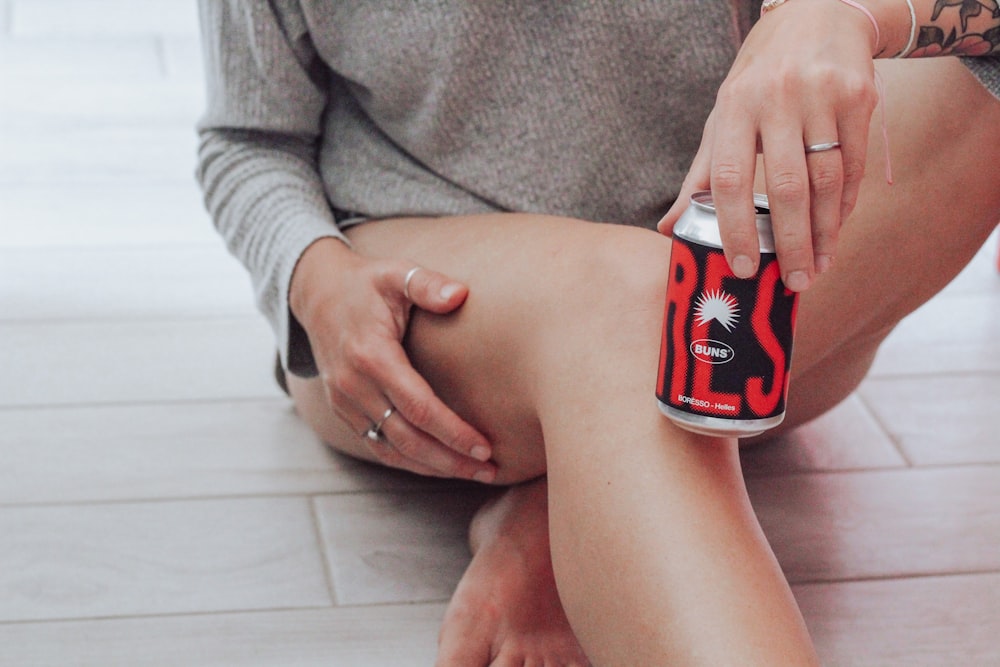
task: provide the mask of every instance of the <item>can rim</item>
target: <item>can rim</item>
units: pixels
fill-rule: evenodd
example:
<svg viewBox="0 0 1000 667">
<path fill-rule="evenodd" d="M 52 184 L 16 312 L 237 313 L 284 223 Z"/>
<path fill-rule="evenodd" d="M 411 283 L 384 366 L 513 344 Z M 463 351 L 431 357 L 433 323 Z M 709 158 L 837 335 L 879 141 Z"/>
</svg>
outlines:
<svg viewBox="0 0 1000 667">
<path fill-rule="evenodd" d="M 769 202 L 766 194 L 754 193 L 754 203 L 756 210 L 755 223 L 758 234 L 760 252 L 775 253 L 775 245 L 770 216 Z M 709 230 L 702 229 L 700 233 L 692 235 L 689 229 L 675 230 L 676 234 L 685 238 L 717 247 L 722 248 L 721 235 L 717 226 L 709 233 L 705 233 Z M 710 190 L 701 190 L 692 194 L 690 198 L 690 204 L 696 208 L 716 217 L 716 209 L 714 205 L 714 199 Z"/>
<path fill-rule="evenodd" d="M 716 210 L 712 193 L 710 190 L 701 190 L 692 194 L 690 198 L 691 203 L 701 208 L 714 214 Z M 770 210 L 769 201 L 767 195 L 762 193 L 754 193 L 753 198 L 757 217 L 765 217 L 769 219 L 770 215 Z"/>
</svg>

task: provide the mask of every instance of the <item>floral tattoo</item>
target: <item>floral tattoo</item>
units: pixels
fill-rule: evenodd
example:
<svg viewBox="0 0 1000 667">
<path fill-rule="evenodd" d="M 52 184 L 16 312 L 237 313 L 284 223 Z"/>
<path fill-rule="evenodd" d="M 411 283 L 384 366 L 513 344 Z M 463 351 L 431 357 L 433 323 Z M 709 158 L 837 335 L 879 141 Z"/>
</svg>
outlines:
<svg viewBox="0 0 1000 667">
<path fill-rule="evenodd" d="M 948 31 L 937 25 L 929 25 L 921 26 L 915 47 L 908 57 L 920 57 L 942 55 L 957 55 L 976 56 L 989 54 L 997 50 L 1000 45 L 1000 20 L 1000 0 L 935 0 L 931 21 L 938 21 L 946 9 L 957 7 L 961 31 L 952 25 Z M 970 19 L 980 16 L 985 11 L 995 20 L 993 25 L 980 32 L 968 32 Z"/>
</svg>

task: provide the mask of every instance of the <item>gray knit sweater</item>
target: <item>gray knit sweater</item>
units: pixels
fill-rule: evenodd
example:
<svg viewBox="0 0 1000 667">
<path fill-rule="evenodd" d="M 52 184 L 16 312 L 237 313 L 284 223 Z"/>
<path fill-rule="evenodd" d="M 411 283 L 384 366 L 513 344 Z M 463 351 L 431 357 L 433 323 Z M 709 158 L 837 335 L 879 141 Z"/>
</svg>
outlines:
<svg viewBox="0 0 1000 667">
<path fill-rule="evenodd" d="M 340 235 L 332 208 L 367 216 L 440 215 L 503 211 L 547 212 L 597 221 L 653 226 L 673 200 L 696 149 L 716 92 L 761 0 L 357 0 L 201 0 L 201 11 L 209 107 L 200 122 L 199 177 L 210 213 L 231 251 L 245 264 L 253 280 L 258 304 L 272 325 L 285 368 L 304 376 L 316 373 L 307 337 L 288 309 L 287 293 L 294 265 L 305 248 L 318 238 Z"/>
</svg>

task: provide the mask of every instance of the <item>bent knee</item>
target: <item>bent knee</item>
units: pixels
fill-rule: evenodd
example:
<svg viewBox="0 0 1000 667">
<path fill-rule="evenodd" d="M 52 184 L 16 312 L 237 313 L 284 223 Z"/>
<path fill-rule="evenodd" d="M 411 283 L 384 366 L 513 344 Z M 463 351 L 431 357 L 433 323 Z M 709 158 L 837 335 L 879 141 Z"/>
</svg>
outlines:
<svg viewBox="0 0 1000 667">
<path fill-rule="evenodd" d="M 556 336 L 554 343 L 561 346 L 577 338 L 605 355 L 612 345 L 619 349 L 624 345 L 651 343 L 655 348 L 661 326 L 670 254 L 670 239 L 650 230 L 612 225 L 595 225 L 584 238 L 578 240 L 573 253 L 566 253 L 550 277 L 555 287 L 545 298 L 554 312 L 549 324 Z"/>
</svg>

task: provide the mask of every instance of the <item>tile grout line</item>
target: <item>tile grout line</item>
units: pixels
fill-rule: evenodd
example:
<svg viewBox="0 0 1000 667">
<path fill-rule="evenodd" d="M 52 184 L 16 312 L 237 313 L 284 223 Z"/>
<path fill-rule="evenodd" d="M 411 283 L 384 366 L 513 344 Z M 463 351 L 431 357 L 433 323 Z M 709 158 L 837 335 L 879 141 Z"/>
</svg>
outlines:
<svg viewBox="0 0 1000 667">
<path fill-rule="evenodd" d="M 267 490 L 259 492 L 247 491 L 213 495 L 208 494 L 116 497 L 99 498 L 81 497 L 62 499 L 18 501 L 0 501 L 0 513 L 9 510 L 79 507 L 83 508 L 122 505 L 170 504 L 188 502 L 206 503 L 266 499 L 275 500 L 307 497 L 313 505 L 315 500 L 322 498 L 340 498 L 346 496 L 359 496 L 448 494 L 463 490 L 459 488 L 424 487 L 419 482 L 412 486 L 381 487 L 377 486 L 362 486 L 315 491 L 292 490 L 282 491 Z M 311 506 L 310 512 L 316 518 L 315 527 L 319 530 L 318 515 Z M 336 472 L 325 469 L 316 469 L 310 471 L 322 474 Z M 964 467 L 958 465 L 941 467 Z"/>
<path fill-rule="evenodd" d="M 280 393 L 255 396 L 198 397 L 188 398 L 162 398 L 132 401 L 88 401 L 73 403 L 35 403 L 19 405 L 0 403 L 0 415 L 11 412 L 35 412 L 52 410 L 56 411 L 90 409 L 100 410 L 107 409 L 144 409 L 162 407 L 173 407 L 257 403 L 281 403 L 290 405 L 289 399 Z"/>
<path fill-rule="evenodd" d="M 332 608 L 328 606 L 291 606 L 289 607 L 264 607 L 257 609 L 224 609 L 207 611 L 148 613 L 114 615 L 42 618 L 29 618 L 0 621 L 0 627 L 11 626 L 37 625 L 71 623 L 88 623 L 125 622 L 160 619 L 195 618 L 208 618 L 220 616 L 263 614 L 308 611 L 324 611 Z"/>
<path fill-rule="evenodd" d="M 354 604 L 335 607 L 310 605 L 301 606 L 267 607 L 252 609 L 225 609 L 206 611 L 143 613 L 123 615 L 114 615 L 0 620 L 0 628 L 14 626 L 59 624 L 68 623 L 92 623 L 125 622 L 148 620 L 225 617 L 237 615 L 244 616 L 306 612 L 322 612 L 339 610 L 382 608 L 433 607 L 444 604 L 448 601 L 443 599 L 414 602 L 397 602 Z"/>
<path fill-rule="evenodd" d="M 919 580 L 986 576 L 1000 575 L 1000 570 L 987 568 L 979 570 L 949 571 L 936 572 L 932 571 L 922 572 L 917 571 L 893 575 L 875 575 L 846 577 L 838 579 L 805 579 L 798 581 L 789 580 L 789 585 L 793 587 L 830 586 L 842 584 L 860 584 L 882 582 L 914 581 Z"/>
<path fill-rule="evenodd" d="M 929 464 L 880 467 L 847 468 L 816 470 L 799 470 L 747 475 L 746 479 L 756 481 L 770 481 L 784 479 L 793 479 L 807 477 L 869 476 L 874 475 L 899 475 L 920 472 L 969 470 L 976 470 L 1000 468 L 1000 461 L 970 461 L 964 462 L 927 463 Z"/>
<path fill-rule="evenodd" d="M 17 502 L 0 502 L 0 512 L 11 510 L 36 509 L 92 508 L 97 507 L 116 506 L 161 505 L 189 503 L 214 503 L 234 501 L 271 500 L 286 500 L 304 498 L 310 499 L 310 512 L 315 518 L 315 513 L 312 507 L 312 499 L 322 497 L 338 497 L 348 495 L 370 495 L 390 493 L 421 493 L 427 491 L 419 488 L 409 489 L 384 489 L 348 488 L 348 489 L 317 492 L 306 492 L 299 490 L 282 491 L 245 492 L 222 495 L 196 494 L 192 495 L 106 498 L 82 498 L 61 500 Z"/>
<path fill-rule="evenodd" d="M 939 370 L 910 373 L 876 373 L 867 375 L 863 381 L 881 382 L 900 381 L 917 382 L 939 378 L 960 377 L 967 377 L 1000 376 L 1000 368 L 980 368 L 964 370 Z"/>
<path fill-rule="evenodd" d="M 323 570 L 328 592 L 331 602 L 331 606 L 337 608 L 341 606 L 337 594 L 334 576 L 332 569 L 332 560 L 328 551 L 326 543 L 323 537 L 322 525 L 318 510 L 317 501 L 318 495 L 311 495 L 306 497 L 309 507 L 314 530 L 314 535 L 320 556 L 322 560 Z"/>
<path fill-rule="evenodd" d="M 892 432 L 869 403 L 862 391 L 856 391 L 855 394 L 858 398 L 863 410 L 866 412 L 876 425 L 889 441 L 902 459 L 906 468 L 915 468 L 916 466 L 912 460 L 907 454 L 902 445 L 900 438 Z"/>
</svg>

